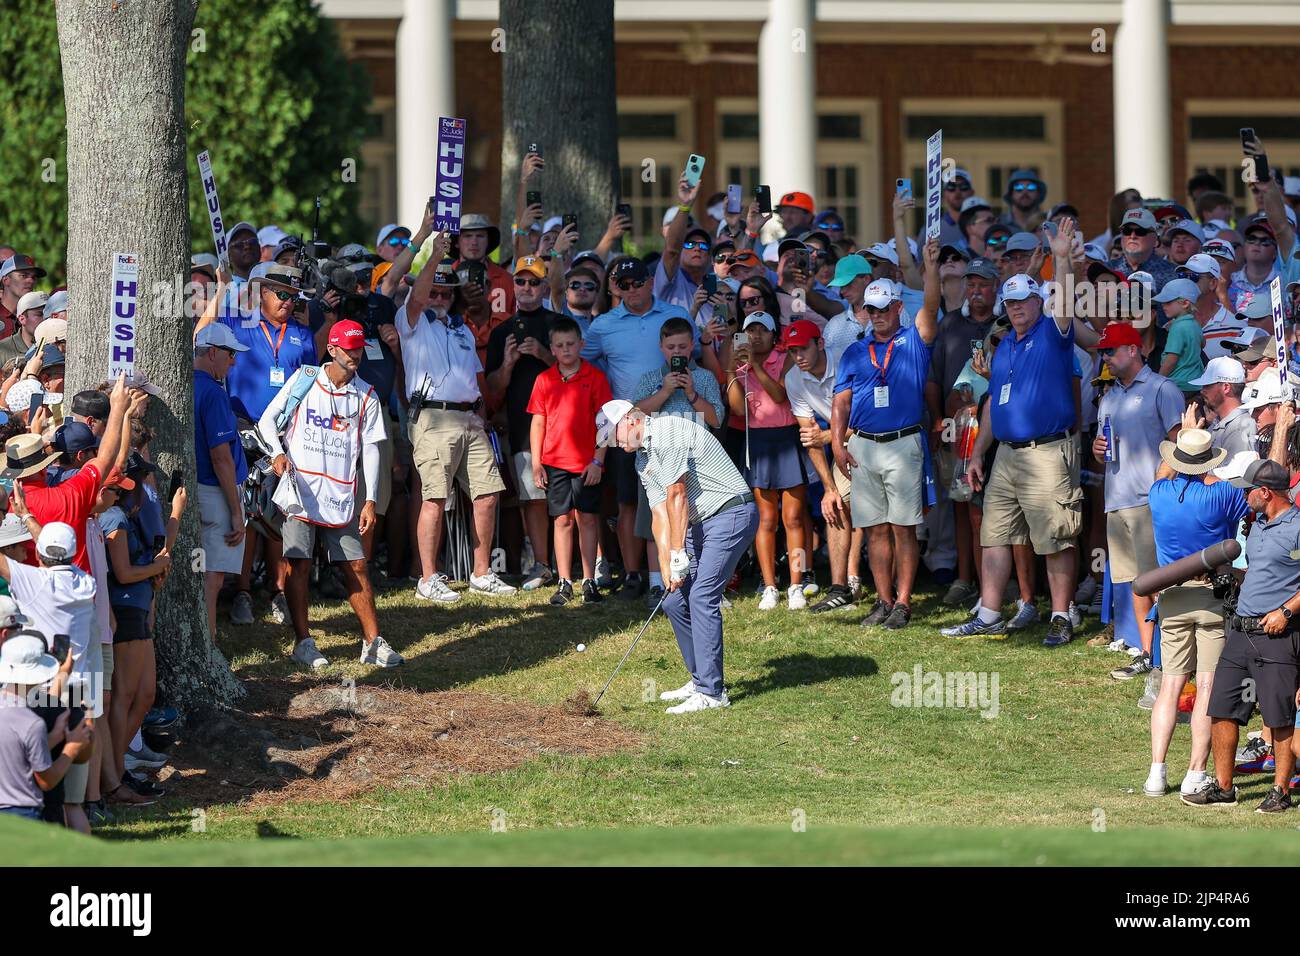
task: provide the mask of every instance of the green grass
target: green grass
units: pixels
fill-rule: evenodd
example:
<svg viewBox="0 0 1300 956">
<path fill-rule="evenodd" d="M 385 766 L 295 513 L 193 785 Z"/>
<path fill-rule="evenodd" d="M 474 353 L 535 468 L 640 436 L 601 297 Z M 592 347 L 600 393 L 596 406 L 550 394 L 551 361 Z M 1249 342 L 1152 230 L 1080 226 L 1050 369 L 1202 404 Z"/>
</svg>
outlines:
<svg viewBox="0 0 1300 956">
<path fill-rule="evenodd" d="M 206 806 L 205 833 L 192 833 L 192 807 L 181 795 L 150 809 L 121 812 L 118 823 L 101 831 L 104 862 L 186 862 L 195 848 L 210 862 L 305 861 L 318 853 L 444 858 L 448 861 L 661 861 L 695 851 L 738 862 L 1037 862 L 1167 862 L 1230 858 L 1199 856 L 1196 847 L 1248 850 L 1240 831 L 1292 830 L 1300 819 L 1252 814 L 1271 780 L 1245 777 L 1241 806 L 1198 810 L 1140 794 L 1149 761 L 1149 713 L 1134 706 L 1142 687 L 1109 680 L 1117 656 L 1082 645 L 1095 621 L 1073 645 L 1053 650 L 1041 647 L 1044 626 L 1004 640 L 952 641 L 936 631 L 963 616 L 922 594 L 912 626 L 900 632 L 862 629 L 863 610 L 816 616 L 785 610 L 761 613 L 751 595 L 726 614 L 726 666 L 733 704 L 729 709 L 673 718 L 643 699 L 686 679 L 668 622 L 657 618 L 602 703 L 604 715 L 641 733 L 641 748 L 600 758 L 545 756 L 507 772 L 461 777 L 429 786 L 379 790 L 345 803 L 289 803 L 251 808 L 234 803 Z M 459 686 L 556 706 L 580 688 L 594 692 L 602 685 L 647 614 L 641 603 L 552 609 L 546 592 L 492 600 L 466 596 L 454 607 L 431 607 L 400 591 L 382 596 L 380 614 L 385 636 L 408 660 L 397 673 L 368 670 L 354 663 L 358 638 L 351 613 L 341 601 L 312 608 L 313 634 L 333 664 L 319 680 L 398 684 L 433 691 Z M 975 709 L 891 706 L 892 675 L 920 664 L 924 671 L 997 673 L 1000 695 L 997 717 L 985 718 Z M 295 674 L 284 630 L 268 624 L 224 633 L 220 642 L 244 677 Z M 1189 729 L 1180 724 L 1168 762 L 1175 787 L 1188 757 Z M 327 849 L 298 841 L 257 839 L 268 835 L 332 841 Z M 504 811 L 506 834 L 490 833 L 494 811 Z M 7 831 L 0 828 L 0 855 L 12 860 Z M 367 846 L 354 838 L 408 837 Z M 795 818 L 806 820 L 806 833 L 790 833 Z M 727 828 L 704 836 L 684 828 Z"/>
</svg>

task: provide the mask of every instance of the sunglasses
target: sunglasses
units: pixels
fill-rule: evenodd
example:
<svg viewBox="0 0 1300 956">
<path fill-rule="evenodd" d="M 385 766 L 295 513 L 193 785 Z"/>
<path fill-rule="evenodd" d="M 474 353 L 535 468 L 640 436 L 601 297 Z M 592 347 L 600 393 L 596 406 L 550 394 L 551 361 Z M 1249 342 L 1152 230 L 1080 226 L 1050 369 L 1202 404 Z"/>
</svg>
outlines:
<svg viewBox="0 0 1300 956">
<path fill-rule="evenodd" d="M 1116 348 L 1102 348 L 1097 350 L 1098 351 L 1098 355 L 1104 358 L 1113 356 L 1116 352 Z"/>
<path fill-rule="evenodd" d="M 830 232 L 842 232 L 844 228 L 843 224 L 831 223 L 826 223 L 815 227 L 823 231 Z"/>
<path fill-rule="evenodd" d="M 1012 186 L 1012 190 L 1015 192 L 1037 191 L 1038 187 L 1034 184 L 1022 181 L 1016 183 Z"/>
<path fill-rule="evenodd" d="M 972 191 L 972 186 L 958 182 L 951 182 L 944 185 L 944 190 L 949 192 L 962 191 Z"/>
<path fill-rule="evenodd" d="M 993 249 L 998 249 L 1006 245 L 1009 241 L 1009 237 L 999 237 L 1001 238 L 986 239 L 985 242 L 986 247 Z"/>
<path fill-rule="evenodd" d="M 697 241 L 687 241 L 683 243 L 683 250 L 696 250 L 707 251 L 711 248 L 711 244 L 707 242 Z"/>
<path fill-rule="evenodd" d="M 871 306 L 865 306 L 866 312 L 870 315 L 880 315 L 885 314 L 889 311 L 889 307 L 882 308 Z"/>
<path fill-rule="evenodd" d="M 957 262 L 961 262 L 963 263 L 967 261 L 964 257 L 957 253 L 949 253 L 949 254 L 940 258 L 939 263 L 941 265 Z"/>
<path fill-rule="evenodd" d="M 595 291 L 598 287 L 595 282 L 585 281 L 573 281 L 568 284 L 568 289 L 575 291 Z"/>
<path fill-rule="evenodd" d="M 1273 238 L 1266 236 L 1255 234 L 1245 238 L 1245 243 L 1253 245 L 1275 245 L 1276 243 Z"/>
<path fill-rule="evenodd" d="M 455 290 L 451 288 L 441 288 L 433 287 L 429 293 L 429 298 L 450 299 L 454 299 L 455 295 Z"/>
<path fill-rule="evenodd" d="M 386 241 L 389 246 L 396 247 L 405 247 L 411 245 L 411 239 L 400 237 L 392 237 Z"/>
<path fill-rule="evenodd" d="M 738 299 L 741 307 L 747 307 L 757 305 L 761 306 L 763 304 L 763 300 L 762 296 L 751 296 Z"/>
<path fill-rule="evenodd" d="M 1137 227 L 1130 226 L 1122 229 L 1121 232 L 1123 236 L 1148 236 L 1153 234 L 1153 230 Z"/>
<path fill-rule="evenodd" d="M 1175 273 L 1176 277 L 1182 279 L 1188 279 L 1195 282 L 1209 275 L 1209 273 L 1197 273 L 1185 268 L 1180 268 Z"/>
<path fill-rule="evenodd" d="M 639 289 L 645 285 L 648 280 L 644 279 L 632 280 L 627 279 L 617 280 L 615 284 L 618 289 L 625 292 L 634 289 Z"/>
<path fill-rule="evenodd" d="M 538 287 L 544 284 L 544 280 L 536 278 L 528 278 L 520 276 L 516 276 L 513 283 L 517 286 L 521 286 Z"/>
<path fill-rule="evenodd" d="M 286 302 L 296 298 L 297 294 L 296 293 L 283 290 L 266 290 L 278 300 L 281 302 Z"/>
<path fill-rule="evenodd" d="M 713 262 L 716 264 L 733 264 L 736 260 L 734 253 L 718 252 L 713 257 Z"/>
<path fill-rule="evenodd" d="M 253 240 L 246 240 L 228 244 L 232 248 L 248 249 L 249 248 L 260 248 L 259 244 Z"/>
</svg>

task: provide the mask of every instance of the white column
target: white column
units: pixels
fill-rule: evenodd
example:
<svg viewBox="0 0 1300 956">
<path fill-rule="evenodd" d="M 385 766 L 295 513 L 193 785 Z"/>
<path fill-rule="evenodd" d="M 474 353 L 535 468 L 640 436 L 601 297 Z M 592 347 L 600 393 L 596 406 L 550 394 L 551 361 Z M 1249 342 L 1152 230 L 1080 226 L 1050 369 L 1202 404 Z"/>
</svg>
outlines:
<svg viewBox="0 0 1300 956">
<path fill-rule="evenodd" d="M 815 163 L 816 125 L 815 53 L 813 0 L 771 0 L 767 19 L 761 29 L 759 43 L 760 174 L 764 183 L 770 185 L 774 205 L 783 193 L 794 190 L 808 192 L 816 199 L 816 168 Z"/>
<path fill-rule="evenodd" d="M 1122 19 L 1113 42 L 1113 73 L 1115 189 L 1136 188 L 1145 196 L 1181 199 L 1172 187 L 1172 127 L 1170 93 L 1168 44 L 1169 0 L 1123 0 Z"/>
<path fill-rule="evenodd" d="M 438 117 L 454 115 L 454 69 L 452 31 L 454 0 L 406 0 L 404 14 L 397 31 L 396 56 L 397 220 L 413 229 L 418 226 L 418 218 L 435 186 Z"/>
</svg>

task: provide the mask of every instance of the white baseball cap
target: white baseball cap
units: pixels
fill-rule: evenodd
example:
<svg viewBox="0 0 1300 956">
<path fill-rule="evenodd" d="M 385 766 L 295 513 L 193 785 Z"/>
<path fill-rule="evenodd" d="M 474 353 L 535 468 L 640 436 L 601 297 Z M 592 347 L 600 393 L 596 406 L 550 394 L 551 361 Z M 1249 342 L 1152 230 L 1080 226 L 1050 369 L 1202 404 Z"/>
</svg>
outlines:
<svg viewBox="0 0 1300 956">
<path fill-rule="evenodd" d="M 885 260 L 896 266 L 899 264 L 898 256 L 895 248 L 889 244 L 878 242 L 864 250 L 860 250 L 860 254 L 864 254 L 879 259 Z"/>
<path fill-rule="evenodd" d="M 1243 396 L 1242 406 L 1250 411 L 1270 405 L 1283 403 L 1288 397 L 1281 381 L 1277 368 L 1267 368 L 1253 384 L 1253 388 L 1248 390 Z"/>
<path fill-rule="evenodd" d="M 59 662 L 51 655 L 46 652 L 46 645 L 40 637 L 33 634 L 19 634 L 8 639 L 0 647 L 0 684 L 39 685 L 53 678 L 59 667 Z"/>
<path fill-rule="evenodd" d="M 0 596 L 0 628 L 10 628 L 22 626 L 30 623 L 30 618 L 23 614 L 15 600 L 9 596 Z"/>
<path fill-rule="evenodd" d="M 1245 384 L 1245 370 L 1239 361 L 1229 356 L 1219 356 L 1209 362 L 1201 376 L 1190 381 L 1189 384 L 1200 387 L 1218 383 Z"/>
<path fill-rule="evenodd" d="M 31 291 L 22 296 L 19 300 L 15 312 L 16 315 L 20 315 L 29 310 L 39 308 L 43 309 L 48 299 L 47 293 L 40 291 Z"/>
<path fill-rule="evenodd" d="M 1228 482 L 1234 486 L 1243 490 L 1249 488 L 1249 483 L 1243 479 L 1247 468 L 1252 462 L 1257 461 L 1259 457 L 1254 451 L 1239 451 L 1218 468 L 1213 469 L 1213 474 L 1218 478 Z"/>
<path fill-rule="evenodd" d="M 1267 331 L 1251 326 L 1247 326 L 1241 330 L 1234 336 L 1222 340 L 1223 347 L 1229 351 L 1235 353 L 1243 350 L 1254 344 L 1256 340 L 1269 337 Z"/>
<path fill-rule="evenodd" d="M 398 230 L 405 230 L 409 232 L 406 228 L 396 223 L 390 223 L 383 226 L 378 232 L 376 242 L 376 247 L 382 246 L 389 236 L 394 232 Z"/>
<path fill-rule="evenodd" d="M 605 447 L 609 445 L 619 422 L 634 408 L 633 403 L 620 399 L 614 399 L 602 405 L 596 416 L 597 436 L 597 447 Z"/>
<path fill-rule="evenodd" d="M 38 554 L 41 558 L 54 562 L 70 563 L 77 550 L 77 540 L 74 528 L 70 525 L 63 522 L 50 522 L 43 527 L 37 539 L 36 548 Z"/>
<path fill-rule="evenodd" d="M 1209 240 L 1203 245 L 1201 254 L 1206 254 L 1225 261 L 1235 263 L 1236 251 L 1232 244 L 1226 240 L 1214 238 Z"/>
<path fill-rule="evenodd" d="M 272 224 L 264 227 L 257 232 L 257 237 L 260 245 L 265 246 L 275 246 L 286 237 L 287 234 L 277 226 Z"/>
<path fill-rule="evenodd" d="M 1003 301 L 1022 301 L 1041 294 L 1038 284 L 1028 275 L 1022 273 L 1014 275 L 1007 279 L 1003 286 L 1000 294 Z"/>
<path fill-rule="evenodd" d="M 1221 270 L 1218 261 L 1214 256 L 1198 252 L 1188 258 L 1184 265 L 1187 269 L 1200 275 L 1208 274 L 1217 279 L 1221 277 Z"/>
<path fill-rule="evenodd" d="M 885 308 L 897 301 L 901 301 L 901 294 L 896 284 L 889 279 L 876 279 L 867 286 L 864 292 L 863 305 L 878 308 Z"/>
<path fill-rule="evenodd" d="M 51 294 L 44 307 L 43 314 L 44 318 L 49 318 L 58 313 L 68 311 L 68 294 L 67 290 L 58 290 Z"/>
<path fill-rule="evenodd" d="M 760 325 L 767 329 L 771 332 L 775 333 L 776 329 L 776 324 L 772 316 L 764 311 L 757 311 L 744 317 L 742 327 L 742 329 L 746 329 L 755 324 Z"/>
<path fill-rule="evenodd" d="M 0 548 L 32 540 L 32 536 L 19 516 L 13 512 L 8 512 L 0 522 Z M 0 627 L 9 626 L 0 621 Z M 0 596 L 0 601 L 5 600 Z"/>
<path fill-rule="evenodd" d="M 216 347 L 238 352 L 248 351 L 249 347 L 245 345 L 236 337 L 231 329 L 223 323 L 215 322 L 206 326 L 199 332 L 194 345 L 199 348 L 210 347 Z"/>
</svg>

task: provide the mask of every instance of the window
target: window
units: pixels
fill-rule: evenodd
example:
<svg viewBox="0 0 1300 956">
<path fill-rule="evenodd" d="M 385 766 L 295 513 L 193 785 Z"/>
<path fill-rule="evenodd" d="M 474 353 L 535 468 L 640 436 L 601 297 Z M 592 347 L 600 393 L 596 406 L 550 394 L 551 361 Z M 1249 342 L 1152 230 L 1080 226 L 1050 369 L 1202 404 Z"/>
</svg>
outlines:
<svg viewBox="0 0 1300 956">
<path fill-rule="evenodd" d="M 1242 178 L 1240 128 L 1252 126 L 1263 143 L 1270 167 L 1282 169 L 1285 176 L 1300 176 L 1300 103 L 1289 101 L 1201 101 L 1189 100 L 1187 104 L 1188 118 L 1187 168 L 1189 178 L 1198 173 L 1209 172 L 1223 181 L 1229 195 L 1233 200 L 1237 218 L 1254 211 L 1254 203 Z M 1184 183 L 1175 184 L 1180 202 L 1189 202 Z"/>
<path fill-rule="evenodd" d="M 643 248 L 659 248 L 662 244 L 662 221 L 665 210 L 676 203 L 676 184 L 691 149 L 689 143 L 693 133 L 693 123 L 689 100 L 677 100 L 623 97 L 618 100 L 619 127 L 620 199 L 633 207 L 633 241 Z"/>
<path fill-rule="evenodd" d="M 361 192 L 358 211 L 363 221 L 369 224 L 371 235 L 381 225 L 395 220 L 397 207 L 396 164 L 395 108 L 393 99 L 376 97 L 372 102 L 370 112 L 367 117 L 367 137 L 362 146 L 361 157 L 365 173 L 359 176 Z"/>
<path fill-rule="evenodd" d="M 999 214 L 1004 210 L 1003 197 L 1010 174 L 1016 169 L 1029 168 L 1049 185 L 1045 208 L 1064 197 L 1061 106 L 1057 101 L 1035 100 L 978 100 L 957 99 L 940 101 L 912 100 L 903 102 L 904 152 L 902 168 L 909 171 L 918 208 L 913 223 L 914 232 L 920 232 L 924 223 L 926 139 L 937 130 L 944 130 L 944 158 L 955 160 L 956 166 L 971 172 L 974 194 L 987 199 Z"/>
<path fill-rule="evenodd" d="M 862 231 L 873 232 L 879 215 L 879 205 L 873 185 L 877 178 L 878 111 L 874 100 L 818 99 L 817 106 L 816 180 L 814 186 L 814 197 L 819 211 L 833 207 L 845 221 L 847 235 L 863 241 Z M 760 183 L 759 119 L 756 100 L 720 97 L 716 104 L 718 113 L 718 157 L 728 183 L 741 183 L 746 197 L 752 196 L 753 188 Z M 782 184 L 772 184 L 774 203 L 783 189 Z"/>
</svg>

